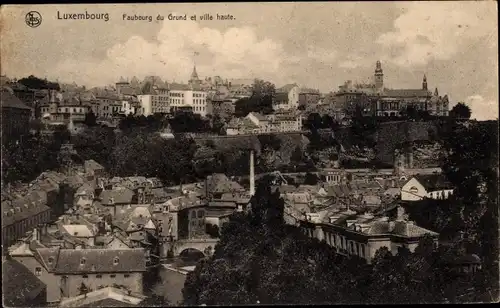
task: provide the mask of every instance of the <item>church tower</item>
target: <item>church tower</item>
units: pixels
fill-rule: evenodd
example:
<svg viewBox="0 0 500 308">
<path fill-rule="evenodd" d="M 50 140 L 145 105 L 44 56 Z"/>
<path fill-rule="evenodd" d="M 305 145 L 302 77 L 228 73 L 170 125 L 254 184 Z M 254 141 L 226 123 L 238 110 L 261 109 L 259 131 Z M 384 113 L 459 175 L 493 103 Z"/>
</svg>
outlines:
<svg viewBox="0 0 500 308">
<path fill-rule="evenodd" d="M 376 62 L 376 67 L 374 76 L 375 80 L 375 87 L 378 89 L 382 89 L 383 87 L 383 71 L 381 67 L 381 62 L 379 61 Z"/>
<path fill-rule="evenodd" d="M 198 85 L 202 82 L 201 81 L 198 76 L 196 69 L 196 65 L 194 65 L 193 71 L 191 75 L 191 77 L 189 81 L 189 85 Z"/>
<path fill-rule="evenodd" d="M 438 88 L 436 87 L 435 89 L 434 96 L 438 97 L 439 95 Z"/>
<path fill-rule="evenodd" d="M 423 77 L 422 88 L 424 90 L 428 90 L 427 83 L 427 79 L 425 73 Z"/>
</svg>

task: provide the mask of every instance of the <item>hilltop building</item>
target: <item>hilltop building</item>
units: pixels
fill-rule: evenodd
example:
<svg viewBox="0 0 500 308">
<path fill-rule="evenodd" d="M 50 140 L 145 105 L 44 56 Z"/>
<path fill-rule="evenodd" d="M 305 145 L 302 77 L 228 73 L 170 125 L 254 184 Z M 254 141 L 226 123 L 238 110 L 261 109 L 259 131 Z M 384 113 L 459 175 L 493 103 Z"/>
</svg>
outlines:
<svg viewBox="0 0 500 308">
<path fill-rule="evenodd" d="M 360 107 L 364 115 L 381 116 L 401 116 L 408 106 L 413 106 L 416 110 L 427 111 L 430 115 L 437 116 L 448 116 L 449 108 L 449 100 L 447 95 L 440 96 L 437 87 L 434 92 L 429 91 L 426 74 L 423 77 L 421 88 L 407 89 L 392 89 L 384 87 L 384 75 L 381 62 L 377 60 L 374 75 L 374 82 L 365 84 L 358 83 L 354 84 L 349 80 L 344 83 L 335 94 L 335 104 L 338 109 L 345 110 L 352 113 L 356 107 Z"/>
</svg>

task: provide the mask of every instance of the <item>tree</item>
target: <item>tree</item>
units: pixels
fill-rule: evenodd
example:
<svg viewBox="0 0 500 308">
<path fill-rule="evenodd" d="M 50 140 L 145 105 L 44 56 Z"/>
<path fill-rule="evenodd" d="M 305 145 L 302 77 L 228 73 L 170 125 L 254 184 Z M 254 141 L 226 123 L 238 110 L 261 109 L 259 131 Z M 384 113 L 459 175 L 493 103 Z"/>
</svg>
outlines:
<svg viewBox="0 0 500 308">
<path fill-rule="evenodd" d="M 51 89 L 59 91 L 61 90 L 59 84 L 54 82 L 50 82 L 45 79 L 41 79 L 32 75 L 28 77 L 19 79 L 18 82 L 19 83 L 31 89 Z"/>
<path fill-rule="evenodd" d="M 304 161 L 304 155 L 300 147 L 300 146 L 297 145 L 291 155 L 290 159 L 294 166 L 295 167 L 298 165 L 303 163 Z"/>
<path fill-rule="evenodd" d="M 317 113 L 313 113 L 309 114 L 307 119 L 305 122 L 305 127 L 311 130 L 315 129 L 319 129 L 323 128 L 323 120 L 321 116 Z"/>
<path fill-rule="evenodd" d="M 89 113 L 88 113 L 85 115 L 84 124 L 90 127 L 96 126 L 97 124 L 97 118 L 95 114 L 94 114 L 92 110 L 90 110 Z"/>
<path fill-rule="evenodd" d="M 459 102 L 458 104 L 454 106 L 450 112 L 450 116 L 456 119 L 469 119 L 471 116 L 471 110 L 469 106 L 462 102 Z"/>
<path fill-rule="evenodd" d="M 309 185 L 317 185 L 318 183 L 318 179 L 316 175 L 311 173 L 307 173 L 304 180 L 304 184 Z"/>
<path fill-rule="evenodd" d="M 90 291 L 88 287 L 82 282 L 79 288 L 78 288 L 80 295 L 85 295 L 86 298 L 88 292 Z"/>
</svg>

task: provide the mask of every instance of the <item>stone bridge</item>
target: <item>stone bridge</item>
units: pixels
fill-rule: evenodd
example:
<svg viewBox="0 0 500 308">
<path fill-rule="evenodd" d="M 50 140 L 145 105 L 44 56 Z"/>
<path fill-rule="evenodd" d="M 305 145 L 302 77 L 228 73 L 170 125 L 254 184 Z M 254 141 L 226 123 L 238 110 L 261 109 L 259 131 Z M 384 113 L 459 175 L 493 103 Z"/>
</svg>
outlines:
<svg viewBox="0 0 500 308">
<path fill-rule="evenodd" d="M 208 248 L 210 250 L 209 254 L 212 254 L 214 250 L 215 246 L 220 239 L 187 239 L 183 240 L 176 240 L 172 245 L 173 256 L 179 256 L 184 250 L 189 249 L 195 249 L 205 254 L 206 256 Z"/>
</svg>

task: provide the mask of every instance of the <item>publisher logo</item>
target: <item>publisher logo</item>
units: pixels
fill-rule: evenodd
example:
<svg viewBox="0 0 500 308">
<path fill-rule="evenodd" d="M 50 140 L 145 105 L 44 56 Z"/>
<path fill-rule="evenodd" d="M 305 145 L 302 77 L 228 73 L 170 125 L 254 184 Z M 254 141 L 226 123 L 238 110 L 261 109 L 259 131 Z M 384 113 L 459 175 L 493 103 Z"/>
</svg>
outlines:
<svg viewBox="0 0 500 308">
<path fill-rule="evenodd" d="M 38 27 L 41 23 L 42 22 L 42 18 L 39 12 L 35 11 L 31 11 L 26 14 L 25 21 L 28 26 L 34 28 Z"/>
</svg>

